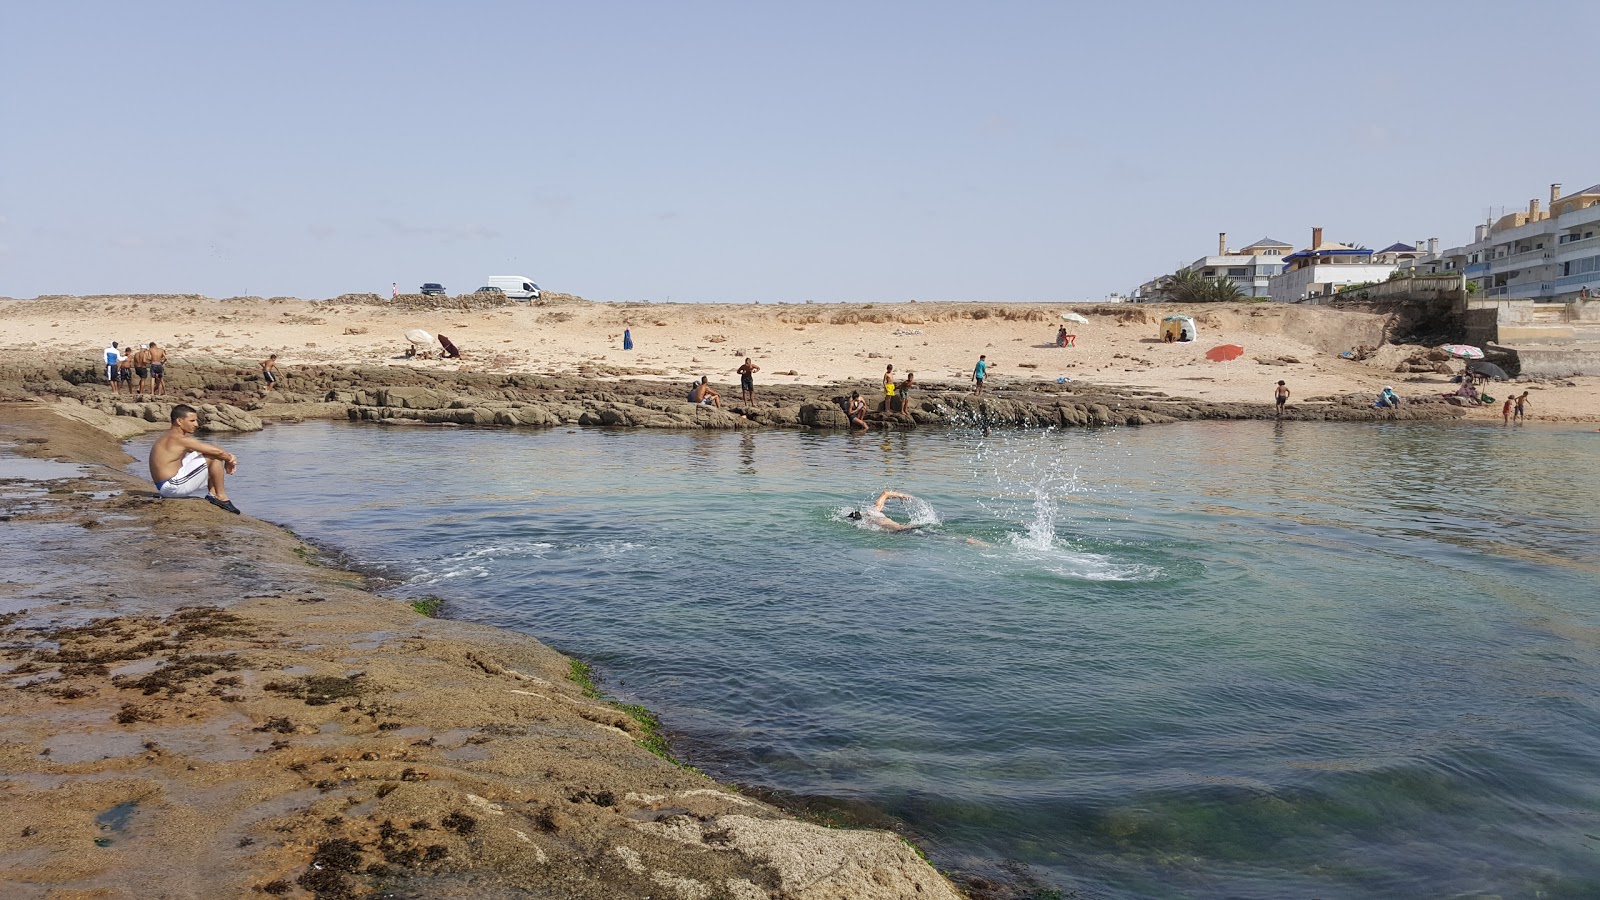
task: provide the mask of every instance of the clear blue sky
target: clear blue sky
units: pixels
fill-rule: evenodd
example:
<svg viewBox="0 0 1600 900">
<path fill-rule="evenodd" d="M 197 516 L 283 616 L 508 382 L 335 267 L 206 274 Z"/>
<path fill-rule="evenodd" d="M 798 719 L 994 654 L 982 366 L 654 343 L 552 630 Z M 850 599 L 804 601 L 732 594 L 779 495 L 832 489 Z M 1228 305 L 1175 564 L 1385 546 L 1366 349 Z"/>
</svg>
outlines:
<svg viewBox="0 0 1600 900">
<path fill-rule="evenodd" d="M 1233 4 L 1202 2 L 514 2 L 15 3 L 0 13 L 0 295 L 161 291 L 322 297 L 437 281 L 465 293 L 493 274 L 528 274 L 547 288 L 605 301 L 1092 300 L 1213 251 L 1219 230 L 1237 247 L 1266 235 L 1304 246 L 1315 224 L 1331 239 L 1377 247 L 1427 236 L 1464 244 L 1487 211 L 1600 181 L 1600 96 L 1594 78 L 1600 4 L 1589 0 Z"/>
</svg>

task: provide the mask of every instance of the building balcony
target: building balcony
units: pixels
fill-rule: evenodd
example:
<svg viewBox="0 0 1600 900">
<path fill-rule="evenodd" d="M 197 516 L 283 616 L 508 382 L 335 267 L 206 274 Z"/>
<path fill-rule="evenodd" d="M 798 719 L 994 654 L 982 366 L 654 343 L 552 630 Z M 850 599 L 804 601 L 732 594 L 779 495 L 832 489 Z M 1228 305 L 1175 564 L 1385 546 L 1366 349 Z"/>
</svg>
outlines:
<svg viewBox="0 0 1600 900">
<path fill-rule="evenodd" d="M 1557 259 L 1564 257 L 1570 252 L 1578 251 L 1584 256 L 1600 247 L 1600 234 L 1593 237 L 1557 245 L 1555 249 Z"/>
</svg>

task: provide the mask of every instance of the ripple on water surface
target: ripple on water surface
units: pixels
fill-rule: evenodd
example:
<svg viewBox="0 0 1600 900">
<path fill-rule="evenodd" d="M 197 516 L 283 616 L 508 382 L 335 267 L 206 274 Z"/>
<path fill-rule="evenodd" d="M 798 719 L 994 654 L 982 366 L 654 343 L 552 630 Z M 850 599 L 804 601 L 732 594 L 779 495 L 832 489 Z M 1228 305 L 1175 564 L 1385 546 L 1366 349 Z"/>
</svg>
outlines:
<svg viewBox="0 0 1600 900">
<path fill-rule="evenodd" d="M 400 592 L 445 595 L 452 614 L 524 629 L 596 663 L 610 691 L 658 710 L 688 759 L 726 779 L 869 802 L 910 822 L 941 864 L 995 872 L 1021 864 L 1042 881 L 1097 897 L 1600 896 L 1594 822 L 1600 814 L 1600 591 L 1600 481 L 1596 441 L 1561 431 L 1200 422 L 1159 428 L 975 435 L 651 434 L 620 432 L 401 431 L 314 425 L 236 439 L 264 471 L 303 471 L 259 493 L 263 513 L 408 577 Z M 916 531 L 894 535 L 846 519 L 887 487 L 921 499 L 888 510 Z M 359 486 L 319 451 L 336 447 L 371 457 L 379 480 Z M 1462 478 L 1451 459 L 1518 478 Z"/>
</svg>

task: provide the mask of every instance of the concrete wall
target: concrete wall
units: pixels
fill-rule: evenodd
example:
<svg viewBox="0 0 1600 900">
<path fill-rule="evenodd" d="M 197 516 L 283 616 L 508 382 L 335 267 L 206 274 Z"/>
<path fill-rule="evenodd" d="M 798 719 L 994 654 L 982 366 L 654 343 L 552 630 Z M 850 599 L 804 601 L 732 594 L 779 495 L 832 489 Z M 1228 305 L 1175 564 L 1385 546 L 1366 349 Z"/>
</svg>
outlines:
<svg viewBox="0 0 1600 900">
<path fill-rule="evenodd" d="M 1522 374 L 1558 377 L 1600 374 L 1600 351 L 1557 349 L 1519 349 L 1517 354 Z"/>
</svg>

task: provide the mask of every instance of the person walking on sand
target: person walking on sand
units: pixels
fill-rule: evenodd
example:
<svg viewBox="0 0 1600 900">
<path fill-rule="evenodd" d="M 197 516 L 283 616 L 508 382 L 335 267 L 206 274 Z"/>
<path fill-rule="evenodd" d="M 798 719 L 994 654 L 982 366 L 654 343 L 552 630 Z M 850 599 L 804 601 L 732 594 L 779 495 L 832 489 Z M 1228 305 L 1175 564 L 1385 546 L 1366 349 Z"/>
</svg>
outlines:
<svg viewBox="0 0 1600 900">
<path fill-rule="evenodd" d="M 149 368 L 153 383 L 152 392 L 158 395 L 164 392 L 165 380 L 165 367 L 168 357 L 164 348 L 160 348 L 155 341 L 151 341 L 148 346 L 149 356 Z"/>
<path fill-rule="evenodd" d="M 860 395 L 859 391 L 852 391 L 851 397 L 847 405 L 846 413 L 850 426 L 856 430 L 867 430 L 869 426 L 865 418 L 867 411 L 867 403 Z"/>
<path fill-rule="evenodd" d="M 1279 380 L 1275 389 L 1275 399 L 1276 417 L 1281 418 L 1285 409 L 1286 403 L 1290 396 L 1290 389 L 1288 389 L 1284 380 Z"/>
<path fill-rule="evenodd" d="M 986 355 L 981 354 L 979 359 L 974 368 L 973 377 L 976 388 L 976 393 L 980 395 L 984 393 L 984 386 L 987 375 L 988 364 L 986 360 Z"/>
<path fill-rule="evenodd" d="M 1524 420 L 1526 408 L 1531 405 L 1529 398 L 1530 391 L 1525 390 L 1522 394 L 1516 397 L 1513 413 L 1514 420 Z"/>
<path fill-rule="evenodd" d="M 260 362 L 260 366 L 266 391 L 273 391 L 278 382 L 277 367 L 277 354 L 273 353 L 267 359 Z"/>
<path fill-rule="evenodd" d="M 631 328 L 625 327 L 623 335 L 623 349 L 630 352 L 633 348 L 633 340 L 631 336 Z"/>
<path fill-rule="evenodd" d="M 149 473 L 159 496 L 166 498 L 204 498 L 211 504 L 238 515 L 241 511 L 229 500 L 224 486 L 225 476 L 236 473 L 238 460 L 234 455 L 214 445 L 200 441 L 193 437 L 199 423 L 196 409 L 186 404 L 174 405 L 169 417 L 170 427 L 153 445 L 149 459 Z"/>
<path fill-rule="evenodd" d="M 741 397 L 743 402 L 753 403 L 755 396 L 753 381 L 753 374 L 761 369 L 752 362 L 751 357 L 746 357 L 743 364 L 737 368 L 736 372 L 740 375 Z"/>
</svg>

